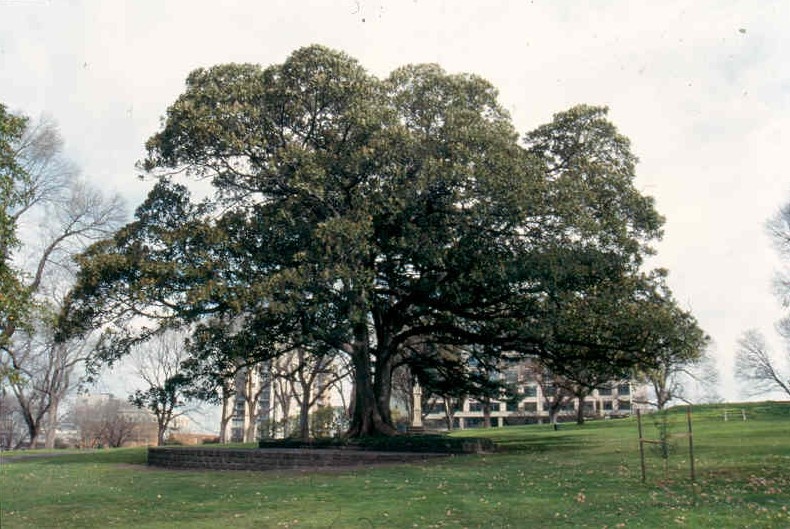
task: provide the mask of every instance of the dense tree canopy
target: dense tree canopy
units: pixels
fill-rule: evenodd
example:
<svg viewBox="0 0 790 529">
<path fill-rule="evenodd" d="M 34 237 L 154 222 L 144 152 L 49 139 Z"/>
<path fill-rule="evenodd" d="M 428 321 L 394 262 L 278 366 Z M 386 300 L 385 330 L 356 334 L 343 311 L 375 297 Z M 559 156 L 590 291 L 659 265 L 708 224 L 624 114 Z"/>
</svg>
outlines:
<svg viewBox="0 0 790 529">
<path fill-rule="evenodd" d="M 0 347 L 5 346 L 27 305 L 29 297 L 20 280 L 18 271 L 14 269 L 12 262 L 12 250 L 18 245 L 17 232 L 18 210 L 23 203 L 23 199 L 18 190 L 30 179 L 18 157 L 18 143 L 22 138 L 27 125 L 27 119 L 13 114 L 7 110 L 6 106 L 0 103 Z M 0 373 L 0 379 L 11 374 L 9 373 Z"/>
<path fill-rule="evenodd" d="M 405 66 L 380 81 L 347 55 L 315 45 L 295 51 L 284 63 L 265 68 L 247 64 L 228 64 L 191 72 L 184 92 L 169 109 L 161 131 L 150 138 L 142 168 L 159 179 L 133 221 L 112 238 L 95 245 L 79 259 L 83 269 L 72 299 L 66 331 L 106 324 L 108 333 L 101 359 L 111 360 L 161 328 L 197 323 L 191 365 L 194 373 L 220 373 L 239 358 L 265 359 L 299 347 L 316 355 L 348 354 L 353 365 L 355 389 L 351 434 L 393 433 L 389 404 L 393 369 L 404 363 L 422 371 L 444 365 L 456 376 L 466 371 L 451 368 L 452 361 L 467 366 L 494 366 L 504 352 L 544 356 L 559 364 L 579 356 L 628 368 L 650 361 L 649 318 L 642 308 L 652 283 L 639 269 L 663 223 L 650 200 L 633 187 L 636 160 L 627 141 L 606 118 L 606 108 L 577 106 L 520 139 L 491 85 L 475 75 L 448 74 L 436 65 Z M 211 183 L 211 193 L 196 201 L 183 181 L 182 175 Z"/>
</svg>

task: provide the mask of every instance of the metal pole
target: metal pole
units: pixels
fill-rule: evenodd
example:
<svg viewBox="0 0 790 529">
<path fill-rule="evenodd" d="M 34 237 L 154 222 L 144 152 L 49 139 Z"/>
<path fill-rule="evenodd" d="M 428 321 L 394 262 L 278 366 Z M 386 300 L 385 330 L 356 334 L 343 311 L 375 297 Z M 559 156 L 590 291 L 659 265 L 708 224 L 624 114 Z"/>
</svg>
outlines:
<svg viewBox="0 0 790 529">
<path fill-rule="evenodd" d="M 690 464 L 690 468 L 692 487 L 696 481 L 695 469 L 694 456 L 693 435 L 692 426 L 692 412 L 691 407 L 689 404 L 687 411 L 688 434 L 689 442 Z"/>
<path fill-rule="evenodd" d="M 643 442 L 643 434 L 641 416 L 641 410 L 637 407 L 637 416 L 638 428 L 639 444 L 641 467 L 641 480 L 644 484 L 646 480 L 646 475 L 645 458 Z"/>
</svg>

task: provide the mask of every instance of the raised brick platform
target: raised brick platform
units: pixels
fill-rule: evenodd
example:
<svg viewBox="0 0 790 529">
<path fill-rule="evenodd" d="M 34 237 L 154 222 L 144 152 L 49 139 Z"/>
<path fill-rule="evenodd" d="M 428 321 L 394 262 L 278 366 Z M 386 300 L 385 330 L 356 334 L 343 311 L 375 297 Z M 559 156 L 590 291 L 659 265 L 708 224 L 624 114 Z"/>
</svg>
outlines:
<svg viewBox="0 0 790 529">
<path fill-rule="evenodd" d="M 183 469 L 240 470 L 252 470 L 256 471 L 298 469 L 314 469 L 362 466 L 397 463 L 417 462 L 449 456 L 447 454 L 423 453 L 383 452 L 364 451 L 349 449 L 236 449 L 192 447 L 149 447 L 148 452 L 148 464 L 152 466 Z"/>
</svg>

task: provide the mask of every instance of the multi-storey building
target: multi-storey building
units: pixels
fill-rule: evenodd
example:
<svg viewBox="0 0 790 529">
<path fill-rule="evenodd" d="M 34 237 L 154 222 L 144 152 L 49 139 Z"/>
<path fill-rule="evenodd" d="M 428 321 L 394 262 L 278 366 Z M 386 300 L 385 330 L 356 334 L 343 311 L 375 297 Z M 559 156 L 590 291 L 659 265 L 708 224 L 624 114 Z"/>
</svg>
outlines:
<svg viewBox="0 0 790 529">
<path fill-rule="evenodd" d="M 429 399 L 429 403 L 417 407 L 411 422 L 412 427 L 434 429 L 479 427 L 488 424 L 494 427 L 521 424 L 572 420 L 577 417 L 579 405 L 584 406 L 583 415 L 588 418 L 616 418 L 630 415 L 639 404 L 646 401 L 647 387 L 625 380 L 601 385 L 584 398 L 582 404 L 552 377 L 527 361 L 507 368 L 500 374 L 514 391 L 515 398 L 488 402 L 478 399 Z M 251 442 L 263 437 L 283 437 L 293 433 L 301 411 L 300 405 L 305 378 L 294 377 L 294 359 L 285 357 L 277 360 L 279 364 L 270 362 L 240 369 L 235 376 L 233 398 L 227 403 L 225 413 L 232 419 L 227 423 L 224 439 L 233 442 Z M 323 369 L 310 382 L 310 391 L 315 393 L 308 410 L 311 414 L 320 409 L 344 410 L 351 384 L 350 377 L 339 377 L 337 372 L 330 369 Z M 414 395 L 413 402 L 420 402 L 420 395 Z"/>
<path fill-rule="evenodd" d="M 568 379 L 553 374 L 536 362 L 525 360 L 507 364 L 499 373 L 493 374 L 510 390 L 500 400 L 468 398 L 434 398 L 423 404 L 423 421 L 426 428 L 469 428 L 487 425 L 494 427 L 531 423 L 558 422 L 577 419 L 581 415 L 586 418 L 611 418 L 629 416 L 639 404 L 647 402 L 647 387 L 630 380 L 598 381 L 594 390 L 580 391 L 579 386 Z"/>
<path fill-rule="evenodd" d="M 487 420 L 492 427 L 523 424 L 550 422 L 554 413 L 557 421 L 574 420 L 577 416 L 580 399 L 567 395 L 562 398 L 555 398 L 559 390 L 555 385 L 541 384 L 534 380 L 524 382 L 517 387 L 517 398 L 504 401 L 493 401 L 487 402 L 471 398 L 460 401 L 441 401 L 432 403 L 423 419 L 424 425 L 428 428 L 446 429 L 448 420 L 452 421 L 453 428 L 463 429 L 483 426 Z M 583 400 L 584 416 L 588 418 L 612 418 L 628 416 L 645 400 L 647 389 L 628 380 L 607 385 L 595 390 Z M 449 404 L 453 408 L 448 415 L 446 408 Z"/>
<path fill-rule="evenodd" d="M 233 382 L 233 396 L 226 404 L 225 412 L 230 419 L 225 427 L 224 439 L 231 442 L 252 442 L 263 437 L 284 437 L 294 433 L 297 421 L 301 413 L 301 404 L 308 390 L 308 415 L 323 409 L 344 409 L 350 380 L 339 375 L 340 368 L 332 364 L 320 365 L 307 365 L 295 356 L 284 355 L 278 359 L 238 369 Z"/>
</svg>

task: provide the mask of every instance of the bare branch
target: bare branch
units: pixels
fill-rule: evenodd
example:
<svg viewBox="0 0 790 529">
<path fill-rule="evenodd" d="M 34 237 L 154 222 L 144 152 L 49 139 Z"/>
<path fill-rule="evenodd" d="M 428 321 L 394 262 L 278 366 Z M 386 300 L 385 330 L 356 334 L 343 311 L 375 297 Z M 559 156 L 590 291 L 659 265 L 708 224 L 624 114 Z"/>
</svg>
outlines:
<svg viewBox="0 0 790 529">
<path fill-rule="evenodd" d="M 776 364 L 762 334 L 754 330 L 745 332 L 739 341 L 739 348 L 736 354 L 736 376 L 745 382 L 749 383 L 748 392 L 753 395 L 761 394 L 780 389 L 790 396 L 790 377 L 783 375 Z"/>
</svg>

